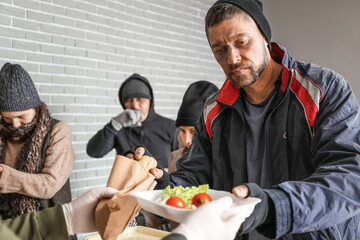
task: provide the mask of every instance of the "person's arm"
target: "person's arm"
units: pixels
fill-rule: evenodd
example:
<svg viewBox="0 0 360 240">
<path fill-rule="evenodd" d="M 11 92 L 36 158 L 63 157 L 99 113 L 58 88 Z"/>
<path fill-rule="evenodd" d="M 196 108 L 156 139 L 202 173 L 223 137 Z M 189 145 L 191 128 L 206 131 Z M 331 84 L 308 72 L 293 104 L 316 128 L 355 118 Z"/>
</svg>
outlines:
<svg viewBox="0 0 360 240">
<path fill-rule="evenodd" d="M 0 239 L 5 239 L 18 240 L 22 240 L 17 236 L 16 236 L 14 232 L 10 230 L 7 226 L 3 225 L 1 219 L 0 221 Z"/>
<path fill-rule="evenodd" d="M 13 219 L 9 219 L 2 221 L 0 225 L 5 231 L 0 231 L 0 239 L 17 239 L 15 238 L 5 238 L 5 234 L 14 235 L 19 239 L 23 240 L 44 239 L 63 240 L 68 238 L 68 233 L 63 211 L 61 205 L 57 205 L 57 206 L 50 208 L 45 209 L 41 211 L 36 211 L 23 215 L 21 215 Z"/>
<path fill-rule="evenodd" d="M 78 233 L 92 232 L 96 231 L 95 222 L 95 209 L 100 199 L 106 197 L 110 198 L 119 191 L 109 187 L 93 188 L 80 196 L 69 203 L 45 209 L 44 210 L 31 212 L 27 214 L 19 216 L 13 219 L 9 219 L 2 221 L 0 219 L 0 239 L 10 239 L 15 240 L 19 239 L 23 240 L 44 239 L 61 240 L 68 239 L 68 236 Z"/>
<path fill-rule="evenodd" d="M 88 141 L 86 149 L 87 153 L 90 157 L 99 158 L 103 157 L 105 155 L 111 151 L 115 146 L 115 139 L 118 133 L 118 131 L 114 129 L 114 128 L 111 123 L 108 123 L 100 130 Z"/>
<path fill-rule="evenodd" d="M 99 130 L 96 135 L 93 136 L 89 141 L 87 145 L 87 154 L 92 157 L 97 158 L 101 158 L 112 150 L 115 146 L 115 139 L 118 133 L 122 128 L 133 127 L 138 127 L 143 124 L 139 121 L 143 118 L 143 114 L 141 111 L 132 109 L 126 109 L 116 116 L 111 119 L 110 123 L 106 124 L 103 129 Z"/>
<path fill-rule="evenodd" d="M 37 174 L 26 173 L 21 171 L 19 171 L 4 164 L 1 165 L 3 169 L 0 180 L 0 193 L 17 193 L 32 197 L 47 199 L 53 197 L 55 193 L 61 189 L 69 177 L 73 168 L 74 160 L 74 155 L 72 147 L 72 139 L 70 126 L 63 122 L 59 122 L 54 127 L 51 133 L 50 145 L 47 149 L 43 168 L 41 172 Z"/>
<path fill-rule="evenodd" d="M 276 220 L 276 237 L 286 234 L 306 232 L 315 230 L 328 228 L 337 224 L 341 223 L 354 216 L 360 214 L 360 202 L 357 200 L 360 195 L 360 189 L 359 185 L 360 179 L 360 112 L 358 103 L 348 84 L 339 76 L 335 74 L 327 77 L 333 79 L 328 82 L 327 90 L 324 94 L 315 124 L 315 134 L 312 141 L 312 146 L 313 156 L 312 162 L 316 169 L 312 175 L 301 181 L 289 181 L 279 184 L 276 189 L 265 190 L 275 204 Z"/>
</svg>

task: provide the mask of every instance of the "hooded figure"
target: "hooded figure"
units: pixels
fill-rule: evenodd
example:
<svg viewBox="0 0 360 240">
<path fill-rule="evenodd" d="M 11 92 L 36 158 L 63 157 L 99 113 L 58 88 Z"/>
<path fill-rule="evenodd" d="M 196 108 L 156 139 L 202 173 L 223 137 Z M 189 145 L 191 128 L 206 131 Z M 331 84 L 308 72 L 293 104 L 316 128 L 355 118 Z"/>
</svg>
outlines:
<svg viewBox="0 0 360 240">
<path fill-rule="evenodd" d="M 92 157 L 101 158 L 115 148 L 117 154 L 122 154 L 127 151 L 133 150 L 138 146 L 145 146 L 163 168 L 167 168 L 168 164 L 168 158 L 171 152 L 178 148 L 177 131 L 174 121 L 159 115 L 154 110 L 154 99 L 152 87 L 146 78 L 136 73 L 134 73 L 121 84 L 118 95 L 120 103 L 125 110 L 116 116 L 90 139 L 87 145 L 87 154 Z"/>
<path fill-rule="evenodd" d="M 206 99 L 213 94 L 219 90 L 217 86 L 210 82 L 204 80 L 200 80 L 190 84 L 183 97 L 183 99 L 177 115 L 176 123 L 176 127 L 180 130 L 179 135 L 180 144 L 184 146 L 184 147 L 172 152 L 169 158 L 168 171 L 170 173 L 176 171 L 176 165 L 177 161 L 188 149 L 192 143 L 193 135 L 195 131 L 195 124 L 199 118 L 202 110 L 203 110 Z"/>
</svg>

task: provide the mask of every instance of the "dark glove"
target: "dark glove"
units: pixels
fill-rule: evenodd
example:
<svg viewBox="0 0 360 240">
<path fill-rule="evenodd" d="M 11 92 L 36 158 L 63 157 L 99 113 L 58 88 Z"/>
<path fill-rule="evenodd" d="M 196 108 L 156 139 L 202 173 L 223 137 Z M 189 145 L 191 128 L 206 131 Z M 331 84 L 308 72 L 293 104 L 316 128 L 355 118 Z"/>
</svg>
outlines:
<svg viewBox="0 0 360 240">
<path fill-rule="evenodd" d="M 111 124 L 114 128 L 114 129 L 118 131 L 124 127 L 137 127 L 141 126 L 141 122 L 138 121 L 142 118 L 143 118 L 143 114 L 141 111 L 137 110 L 129 109 L 125 109 L 125 110 L 116 116 L 112 118 L 111 123 Z"/>
<path fill-rule="evenodd" d="M 248 183 L 244 184 L 249 188 L 249 197 L 256 197 L 261 199 L 261 202 L 256 205 L 254 210 L 252 214 L 248 217 L 242 225 L 242 229 L 240 233 L 241 234 L 249 233 L 255 229 L 260 233 L 264 235 L 269 236 L 267 232 L 268 226 L 271 225 L 275 228 L 275 209 L 274 204 L 270 197 L 255 183 Z"/>
<path fill-rule="evenodd" d="M 152 154 L 150 152 L 146 147 L 142 145 L 138 145 L 138 146 L 133 149 L 134 150 L 130 149 L 126 151 L 121 154 L 122 156 L 126 156 L 131 153 L 132 154 L 135 156 L 135 152 L 137 148 L 142 147 L 146 150 L 145 151 L 143 155 L 150 156 L 148 157 L 152 157 L 154 158 Z"/>
<path fill-rule="evenodd" d="M 155 179 L 156 182 L 157 180 L 157 185 L 155 187 L 156 190 L 164 189 L 165 188 L 169 185 L 170 185 L 170 177 L 168 173 L 158 164 L 157 168 L 161 169 L 163 172 L 163 176 L 159 179 Z"/>
</svg>

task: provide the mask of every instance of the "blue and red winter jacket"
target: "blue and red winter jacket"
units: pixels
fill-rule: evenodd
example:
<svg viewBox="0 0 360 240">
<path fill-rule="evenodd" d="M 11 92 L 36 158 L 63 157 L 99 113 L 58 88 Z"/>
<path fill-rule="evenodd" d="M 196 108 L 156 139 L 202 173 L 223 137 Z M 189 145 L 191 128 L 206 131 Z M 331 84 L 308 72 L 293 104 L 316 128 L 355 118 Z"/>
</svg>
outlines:
<svg viewBox="0 0 360 240">
<path fill-rule="evenodd" d="M 266 141 L 265 152 L 267 161 L 266 165 L 271 179 L 271 188 L 265 190 L 275 204 L 276 218 L 275 234 L 278 239 L 360 239 L 360 117 L 359 104 L 348 83 L 338 74 L 330 70 L 315 65 L 294 60 L 282 46 L 272 42 L 271 57 L 283 65 L 281 83 L 267 115 L 265 131 Z M 245 124 L 241 95 L 245 93 L 226 80 L 220 91 L 209 99 L 197 124 L 192 145 L 188 152 L 178 162 L 177 171 L 170 175 L 171 184 L 189 186 L 209 183 L 212 189 L 231 191 L 233 187 L 247 183 Z"/>
</svg>

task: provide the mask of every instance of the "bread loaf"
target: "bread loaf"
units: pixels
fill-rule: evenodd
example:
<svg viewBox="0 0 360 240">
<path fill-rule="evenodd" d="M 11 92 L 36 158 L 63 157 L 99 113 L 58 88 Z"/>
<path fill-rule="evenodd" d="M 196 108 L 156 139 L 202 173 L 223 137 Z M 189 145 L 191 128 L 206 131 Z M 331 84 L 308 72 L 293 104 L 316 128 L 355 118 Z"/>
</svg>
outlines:
<svg viewBox="0 0 360 240">
<path fill-rule="evenodd" d="M 140 164 L 142 168 L 143 169 L 147 172 L 151 171 L 149 170 L 156 167 L 157 165 L 157 161 L 152 157 L 146 156 L 148 155 L 143 155 L 138 161 Z"/>
</svg>

